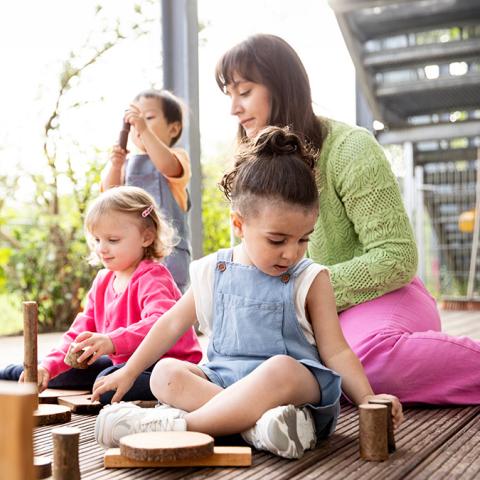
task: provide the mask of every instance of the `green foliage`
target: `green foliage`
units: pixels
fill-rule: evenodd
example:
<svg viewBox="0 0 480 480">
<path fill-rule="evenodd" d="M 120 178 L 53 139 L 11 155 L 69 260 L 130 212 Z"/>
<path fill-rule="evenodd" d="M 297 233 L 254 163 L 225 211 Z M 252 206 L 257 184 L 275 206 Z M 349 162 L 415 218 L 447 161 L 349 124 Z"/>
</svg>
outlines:
<svg viewBox="0 0 480 480">
<path fill-rule="evenodd" d="M 88 203 L 98 192 L 101 164 L 96 151 L 92 154 L 92 145 L 86 145 L 83 151 L 75 140 L 68 142 L 66 132 L 62 131 L 62 120 L 71 114 L 72 110 L 82 108 L 83 104 L 75 96 L 85 70 L 94 68 L 96 62 L 125 38 L 143 35 L 147 24 L 152 20 L 144 15 L 140 4 L 135 6 L 127 20 L 99 16 L 104 13 L 102 8 L 96 7 L 99 24 L 86 40 L 84 45 L 71 53 L 64 62 L 58 81 L 56 98 L 43 126 L 44 137 L 43 154 L 44 169 L 41 174 L 22 174 L 14 167 L 9 175 L 0 178 L 0 293 L 8 293 L 17 303 L 21 300 L 33 300 L 38 302 L 40 331 L 65 329 L 81 309 L 81 303 L 96 273 L 87 263 L 86 258 L 88 253 L 82 226 L 82 220 Z M 14 194 L 22 176 L 23 183 L 31 181 L 31 198 L 23 200 Z M 6 207 L 15 198 L 15 210 Z M 151 0 L 143 0 L 144 5 L 151 4 Z"/>
<path fill-rule="evenodd" d="M 218 184 L 225 170 L 225 165 L 220 159 L 214 159 L 202 164 L 202 208 L 203 230 L 203 250 L 205 255 L 216 251 L 221 248 L 228 248 L 230 245 L 230 228 L 229 205 L 223 194 L 218 188 Z"/>
</svg>

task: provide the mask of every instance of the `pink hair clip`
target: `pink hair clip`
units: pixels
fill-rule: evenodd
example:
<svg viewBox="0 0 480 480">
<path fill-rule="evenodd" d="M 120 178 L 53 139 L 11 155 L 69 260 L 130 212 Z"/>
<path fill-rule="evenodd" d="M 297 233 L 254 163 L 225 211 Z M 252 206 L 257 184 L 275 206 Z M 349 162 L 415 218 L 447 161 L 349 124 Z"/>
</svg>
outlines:
<svg viewBox="0 0 480 480">
<path fill-rule="evenodd" d="M 154 205 L 151 205 L 145 209 L 142 213 L 143 214 L 141 214 L 143 218 L 146 218 L 152 211 L 154 207 L 152 206 Z"/>
</svg>

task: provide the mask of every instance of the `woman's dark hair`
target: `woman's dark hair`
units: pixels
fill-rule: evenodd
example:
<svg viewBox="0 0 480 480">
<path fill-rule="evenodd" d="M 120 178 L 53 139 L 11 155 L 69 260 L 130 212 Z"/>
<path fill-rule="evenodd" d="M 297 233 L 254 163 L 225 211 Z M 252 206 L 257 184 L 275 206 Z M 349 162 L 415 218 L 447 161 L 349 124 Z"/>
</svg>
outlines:
<svg viewBox="0 0 480 480">
<path fill-rule="evenodd" d="M 139 93 L 134 99 L 134 102 L 144 98 L 156 99 L 159 103 L 165 118 L 168 124 L 179 122 L 180 128 L 178 135 L 171 139 L 170 147 L 176 143 L 182 134 L 183 124 L 183 104 L 180 99 L 167 90 L 148 89 Z"/>
<path fill-rule="evenodd" d="M 253 141 L 241 144 L 239 151 L 235 157 L 235 163 L 233 169 L 225 174 L 220 183 L 220 188 L 232 204 L 233 209 L 237 209 L 246 215 L 256 210 L 259 198 L 267 198 L 273 201 L 279 200 L 286 203 L 307 208 L 316 208 L 318 204 L 318 192 L 315 180 L 314 170 L 317 151 L 303 143 L 300 138 L 287 127 L 277 127 L 271 126 L 262 130 Z"/>
<path fill-rule="evenodd" d="M 220 59 L 216 67 L 216 82 L 225 94 L 227 85 L 231 84 L 235 73 L 239 75 L 245 80 L 264 85 L 269 90 L 271 97 L 271 112 L 268 124 L 281 127 L 288 126 L 302 136 L 302 140 L 310 143 L 320 151 L 324 136 L 324 128 L 313 111 L 310 85 L 307 73 L 299 57 L 293 48 L 280 37 L 268 34 L 257 34 L 250 37 L 228 50 Z M 238 138 L 242 142 L 246 136 L 245 130 L 239 125 Z"/>
</svg>

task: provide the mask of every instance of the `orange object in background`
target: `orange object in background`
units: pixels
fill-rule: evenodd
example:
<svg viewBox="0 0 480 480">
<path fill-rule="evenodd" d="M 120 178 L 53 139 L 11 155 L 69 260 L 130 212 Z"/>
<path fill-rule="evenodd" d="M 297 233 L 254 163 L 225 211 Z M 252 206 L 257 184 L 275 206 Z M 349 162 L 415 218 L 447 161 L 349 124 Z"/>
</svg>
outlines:
<svg viewBox="0 0 480 480">
<path fill-rule="evenodd" d="M 474 210 L 469 210 L 464 212 L 460 214 L 458 221 L 458 226 L 460 231 L 466 233 L 471 233 L 474 231 L 475 217 L 475 210 L 473 209 Z"/>
</svg>

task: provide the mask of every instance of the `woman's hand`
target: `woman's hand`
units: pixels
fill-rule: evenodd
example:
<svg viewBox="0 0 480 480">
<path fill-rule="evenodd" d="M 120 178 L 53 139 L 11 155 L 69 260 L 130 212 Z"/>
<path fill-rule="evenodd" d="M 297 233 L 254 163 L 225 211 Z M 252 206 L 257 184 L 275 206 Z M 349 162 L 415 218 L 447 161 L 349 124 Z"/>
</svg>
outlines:
<svg viewBox="0 0 480 480">
<path fill-rule="evenodd" d="M 98 400 L 101 395 L 109 391 L 116 391 L 112 398 L 111 403 L 119 402 L 130 389 L 134 382 L 136 377 L 130 374 L 126 368 L 123 367 L 109 375 L 97 378 L 93 386 L 92 396 L 91 398 L 92 402 Z"/>
<path fill-rule="evenodd" d="M 396 430 L 400 426 L 404 419 L 403 410 L 402 405 L 397 397 L 389 394 L 378 394 L 376 395 L 368 395 L 363 398 L 362 403 L 367 403 L 372 400 L 388 400 L 392 402 L 392 415 L 393 425 Z"/>
<path fill-rule="evenodd" d="M 90 332 L 82 332 L 75 340 L 76 345 L 72 350 L 73 353 L 83 350 L 83 354 L 76 360 L 80 363 L 88 358 L 88 365 L 92 365 L 95 361 L 103 355 L 109 355 L 115 353 L 115 348 L 112 341 L 108 335 Z"/>
<path fill-rule="evenodd" d="M 50 379 L 50 374 L 44 367 L 40 366 L 38 368 L 37 378 L 38 392 L 40 393 L 46 389 L 48 387 L 48 383 Z M 22 372 L 20 376 L 18 381 L 22 384 L 25 380 L 25 372 Z"/>
</svg>

